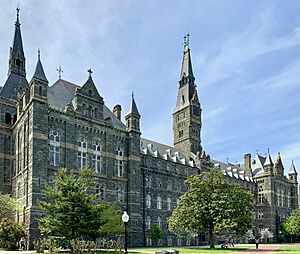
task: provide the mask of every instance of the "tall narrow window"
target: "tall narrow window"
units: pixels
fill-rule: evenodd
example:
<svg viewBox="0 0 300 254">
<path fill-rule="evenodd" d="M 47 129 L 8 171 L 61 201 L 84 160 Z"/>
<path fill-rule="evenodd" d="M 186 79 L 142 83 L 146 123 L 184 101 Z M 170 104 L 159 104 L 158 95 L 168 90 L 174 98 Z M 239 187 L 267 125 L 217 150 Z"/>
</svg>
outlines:
<svg viewBox="0 0 300 254">
<path fill-rule="evenodd" d="M 150 216 L 146 216 L 146 229 L 150 229 L 151 227 L 151 217 Z"/>
<path fill-rule="evenodd" d="M 116 176 L 121 177 L 123 177 L 124 173 L 123 156 L 123 150 L 119 147 L 118 149 L 117 147 L 116 153 L 115 168 L 115 172 Z"/>
<path fill-rule="evenodd" d="M 105 191 L 105 187 L 101 184 L 99 183 L 97 183 L 96 188 L 96 197 L 102 200 L 104 200 Z"/>
<path fill-rule="evenodd" d="M 123 202 L 123 190 L 121 188 L 117 188 L 116 191 L 116 202 Z"/>
<path fill-rule="evenodd" d="M 263 188 L 264 187 L 260 186 L 258 188 L 258 204 L 263 204 L 264 203 L 264 199 Z"/>
<path fill-rule="evenodd" d="M 146 199 L 146 206 L 147 208 L 151 208 L 151 195 L 149 194 L 147 194 Z"/>
<path fill-rule="evenodd" d="M 55 131 L 51 131 L 49 134 L 49 164 L 55 166 L 59 166 L 60 164 L 60 138 L 59 134 Z"/>
<path fill-rule="evenodd" d="M 85 139 L 84 138 L 80 138 L 82 139 L 78 140 L 78 144 L 77 159 L 77 168 L 80 169 L 85 166 L 86 166 L 87 158 L 87 143 Z"/>
<path fill-rule="evenodd" d="M 97 141 L 96 140 L 93 144 L 93 148 L 92 165 L 92 169 L 93 167 L 96 173 L 101 173 L 101 147 L 99 142 Z"/>
<path fill-rule="evenodd" d="M 162 208 L 162 197 L 159 195 L 158 194 L 157 201 L 157 209 L 161 210 Z"/>
<path fill-rule="evenodd" d="M 171 199 L 169 196 L 167 199 L 167 210 L 170 211 L 171 209 Z"/>
<path fill-rule="evenodd" d="M 159 216 L 157 219 L 157 224 L 160 229 L 162 229 L 162 218 Z"/>
</svg>

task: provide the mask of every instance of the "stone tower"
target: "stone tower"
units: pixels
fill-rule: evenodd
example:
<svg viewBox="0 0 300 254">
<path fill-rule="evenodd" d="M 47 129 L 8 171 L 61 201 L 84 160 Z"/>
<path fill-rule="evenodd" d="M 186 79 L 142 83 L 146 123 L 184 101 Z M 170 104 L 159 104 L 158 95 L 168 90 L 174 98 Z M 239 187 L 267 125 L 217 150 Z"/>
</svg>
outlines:
<svg viewBox="0 0 300 254">
<path fill-rule="evenodd" d="M 177 101 L 175 109 L 173 113 L 173 124 L 174 142 L 174 146 L 182 151 L 185 155 L 189 157 L 191 153 L 197 154 L 198 151 L 202 152 L 201 143 L 201 109 L 197 93 L 195 82 L 195 78 L 193 74 L 190 50 L 189 45 L 189 34 L 184 37 L 184 48 L 182 66 L 179 83 L 179 88 L 177 97 Z"/>
</svg>

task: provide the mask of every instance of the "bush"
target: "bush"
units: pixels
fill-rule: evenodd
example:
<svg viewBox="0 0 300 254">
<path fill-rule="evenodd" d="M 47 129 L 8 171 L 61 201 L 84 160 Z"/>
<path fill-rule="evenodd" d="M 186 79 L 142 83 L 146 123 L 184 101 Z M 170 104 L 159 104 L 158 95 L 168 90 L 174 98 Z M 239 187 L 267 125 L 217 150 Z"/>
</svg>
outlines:
<svg viewBox="0 0 300 254">
<path fill-rule="evenodd" d="M 25 236 L 26 235 L 25 230 L 25 226 L 21 224 L 19 224 L 8 219 L 3 219 L 0 223 L 0 248 L 2 248 L 10 250 L 18 249 L 18 243 L 21 237 Z"/>
</svg>

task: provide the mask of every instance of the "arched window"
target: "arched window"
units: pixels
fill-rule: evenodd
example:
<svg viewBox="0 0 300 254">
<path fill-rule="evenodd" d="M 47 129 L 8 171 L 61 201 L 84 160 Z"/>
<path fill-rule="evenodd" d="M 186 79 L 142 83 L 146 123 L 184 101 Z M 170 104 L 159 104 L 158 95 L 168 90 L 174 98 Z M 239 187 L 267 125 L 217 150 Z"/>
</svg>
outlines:
<svg viewBox="0 0 300 254">
<path fill-rule="evenodd" d="M 263 213 L 260 209 L 258 212 L 258 219 L 263 219 L 264 215 L 263 217 Z"/>
<path fill-rule="evenodd" d="M 167 190 L 171 191 L 172 189 L 172 181 L 170 180 L 168 180 L 167 185 Z"/>
<path fill-rule="evenodd" d="M 83 115 L 87 115 L 87 109 L 85 104 L 83 104 L 82 107 L 82 111 Z"/>
<path fill-rule="evenodd" d="M 149 194 L 147 194 L 146 199 L 146 206 L 147 208 L 151 208 L 151 195 Z"/>
<path fill-rule="evenodd" d="M 9 113 L 5 113 L 5 124 L 11 125 L 11 114 Z"/>
<path fill-rule="evenodd" d="M 94 168 L 96 173 L 101 173 L 101 147 L 100 142 L 96 141 L 93 144 L 93 149 L 92 164 L 92 168 Z"/>
<path fill-rule="evenodd" d="M 92 117 L 97 118 L 98 118 L 98 109 L 96 107 L 94 110 L 94 116 Z"/>
<path fill-rule="evenodd" d="M 101 183 L 97 183 L 96 188 L 96 197 L 102 200 L 104 200 L 105 190 L 105 189 L 104 185 L 100 184 Z"/>
<path fill-rule="evenodd" d="M 151 217 L 150 216 L 146 216 L 146 224 L 145 222 L 146 226 L 146 230 L 147 228 L 148 230 L 151 229 Z"/>
<path fill-rule="evenodd" d="M 258 202 L 259 204 L 263 204 L 264 203 L 264 199 L 263 188 L 264 187 L 260 186 L 258 188 Z"/>
<path fill-rule="evenodd" d="M 148 176 L 145 178 L 145 183 L 146 187 L 151 188 L 152 186 L 152 178 Z"/>
<path fill-rule="evenodd" d="M 157 224 L 160 229 L 162 229 L 162 218 L 159 216 L 157 219 Z"/>
<path fill-rule="evenodd" d="M 59 132 L 54 131 L 50 131 L 49 136 L 49 165 L 58 166 L 60 165 L 60 137 L 58 133 Z"/>
<path fill-rule="evenodd" d="M 87 143 L 85 139 L 84 138 L 80 138 L 82 139 L 78 140 L 78 144 L 77 161 L 77 168 L 80 169 L 85 166 L 86 166 L 87 158 Z"/>
<path fill-rule="evenodd" d="M 121 188 L 117 188 L 116 191 L 116 202 L 121 203 L 119 202 L 123 202 L 123 190 Z"/>
<path fill-rule="evenodd" d="M 162 183 L 161 179 L 157 178 L 157 188 L 162 188 Z"/>
<path fill-rule="evenodd" d="M 123 177 L 124 173 L 123 156 L 123 151 L 119 146 L 119 149 L 118 147 L 116 151 L 115 168 L 115 172 L 116 176 L 121 177 Z"/>
<path fill-rule="evenodd" d="M 49 177 L 48 179 L 48 183 L 51 188 L 53 189 L 54 187 L 54 182 L 52 177 Z"/>
<path fill-rule="evenodd" d="M 41 97 L 42 95 L 42 86 L 39 86 L 39 92 L 38 92 Z"/>
<path fill-rule="evenodd" d="M 167 200 L 167 210 L 170 211 L 171 209 L 171 202 L 172 202 L 170 197 L 168 197 Z"/>
<path fill-rule="evenodd" d="M 162 208 L 162 197 L 159 195 L 158 194 L 157 201 L 157 209 L 161 210 Z"/>
</svg>

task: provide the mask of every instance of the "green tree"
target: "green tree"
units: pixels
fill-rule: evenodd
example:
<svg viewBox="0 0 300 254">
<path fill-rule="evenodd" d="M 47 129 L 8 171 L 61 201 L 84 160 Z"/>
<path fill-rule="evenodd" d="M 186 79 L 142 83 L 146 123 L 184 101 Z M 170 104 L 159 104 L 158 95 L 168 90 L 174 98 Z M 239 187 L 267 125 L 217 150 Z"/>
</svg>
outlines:
<svg viewBox="0 0 300 254">
<path fill-rule="evenodd" d="M 25 228 L 24 224 L 19 224 L 9 219 L 5 218 L 0 221 L 0 248 L 8 249 L 9 250 L 13 250 L 18 248 L 18 242 L 20 238 L 26 235 Z"/>
<path fill-rule="evenodd" d="M 154 242 L 157 246 L 158 240 L 162 238 L 162 233 L 163 235 L 162 229 L 156 224 L 152 224 L 150 230 L 148 234 L 148 237 Z"/>
<path fill-rule="evenodd" d="M 51 236 L 55 236 L 64 237 L 68 240 L 81 238 L 82 239 L 94 239 L 99 236 L 108 234 L 109 232 L 117 229 L 121 222 L 121 213 L 117 211 L 114 206 L 102 203 L 98 204 L 96 201 L 96 197 L 94 189 L 95 183 L 92 170 L 87 169 L 83 169 L 79 171 L 68 171 L 65 169 L 60 169 L 57 173 L 56 177 L 54 180 L 54 186 L 46 185 L 43 191 L 45 196 L 45 200 L 39 202 L 39 206 L 47 214 L 39 220 L 39 227 L 42 233 L 45 233 Z"/>
<path fill-rule="evenodd" d="M 282 225 L 283 233 L 285 235 L 293 237 L 294 236 L 300 236 L 300 209 L 296 209 L 292 211 L 292 212 L 285 220 Z"/>
<path fill-rule="evenodd" d="M 8 194 L 0 194 L 0 220 L 7 218 L 12 219 L 16 211 L 20 210 L 20 206 L 19 203 Z"/>
<path fill-rule="evenodd" d="M 209 244 L 211 248 L 214 248 L 214 234 L 219 233 L 223 230 L 228 230 L 239 234 L 243 234 L 249 229 L 252 217 L 253 201 L 253 196 L 251 192 L 244 190 L 241 186 L 230 181 L 224 178 L 223 173 L 210 168 L 209 170 L 199 175 L 190 177 L 185 181 L 189 188 L 189 189 L 181 198 L 179 205 L 174 209 L 169 221 L 169 228 L 171 232 L 184 232 L 187 230 L 200 233 L 208 229 L 209 237 Z"/>
</svg>

